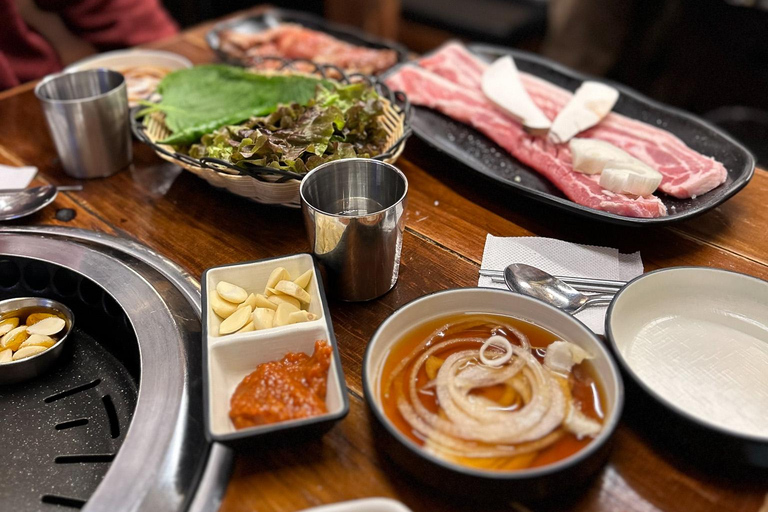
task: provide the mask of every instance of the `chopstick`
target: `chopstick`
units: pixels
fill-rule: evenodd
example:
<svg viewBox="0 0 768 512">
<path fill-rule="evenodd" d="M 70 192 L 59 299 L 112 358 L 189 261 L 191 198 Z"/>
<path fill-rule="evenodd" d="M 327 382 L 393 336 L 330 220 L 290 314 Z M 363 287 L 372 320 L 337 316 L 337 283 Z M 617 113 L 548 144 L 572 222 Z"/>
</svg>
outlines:
<svg viewBox="0 0 768 512">
<path fill-rule="evenodd" d="M 565 276 L 553 276 L 577 288 L 577 286 L 594 288 L 598 291 L 611 291 L 616 292 L 626 284 L 626 282 L 621 281 Z M 501 279 L 498 281 L 493 282 L 503 282 L 503 271 L 487 269 L 480 269 L 480 275 L 482 276 Z"/>
</svg>

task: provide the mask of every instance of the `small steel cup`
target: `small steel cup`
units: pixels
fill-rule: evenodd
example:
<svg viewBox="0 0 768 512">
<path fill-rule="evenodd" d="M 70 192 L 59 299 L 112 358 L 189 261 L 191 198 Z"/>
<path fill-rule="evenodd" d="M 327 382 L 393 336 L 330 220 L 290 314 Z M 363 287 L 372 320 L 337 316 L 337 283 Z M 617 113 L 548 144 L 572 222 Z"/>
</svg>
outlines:
<svg viewBox="0 0 768 512">
<path fill-rule="evenodd" d="M 322 165 L 309 172 L 301 182 L 300 192 L 305 223 L 311 246 L 329 293 L 335 297 L 347 301 L 364 301 L 377 298 L 392 289 L 398 279 L 408 184 L 405 175 L 394 166 L 377 160 L 360 158 L 333 161 Z"/>
<path fill-rule="evenodd" d="M 125 80 L 120 73 L 105 69 L 94 69 L 68 73 L 49 75 L 36 86 L 35 93 L 42 105 L 54 143 L 66 173 L 75 178 L 86 178 L 107 177 L 128 166 L 132 158 L 132 154 L 128 104 Z"/>
</svg>

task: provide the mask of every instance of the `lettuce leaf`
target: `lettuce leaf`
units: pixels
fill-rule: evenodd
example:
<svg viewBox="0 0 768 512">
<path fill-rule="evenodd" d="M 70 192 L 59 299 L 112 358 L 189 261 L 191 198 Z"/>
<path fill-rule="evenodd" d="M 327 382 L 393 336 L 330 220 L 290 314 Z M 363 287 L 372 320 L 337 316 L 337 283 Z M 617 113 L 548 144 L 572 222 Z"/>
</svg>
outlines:
<svg viewBox="0 0 768 512">
<path fill-rule="evenodd" d="M 252 118 L 240 125 L 227 125 L 202 136 L 200 142 L 189 147 L 189 155 L 196 158 L 211 157 L 223 159 L 239 165 L 249 164 L 273 167 L 302 174 L 325 162 L 342 158 L 373 157 L 383 152 L 387 134 L 379 118 L 383 112 L 383 105 L 377 92 L 366 84 L 343 85 L 325 82 L 317 90 L 317 95 L 305 104 L 295 102 L 281 105 L 268 115 Z"/>
<path fill-rule="evenodd" d="M 166 76 L 158 86 L 158 92 L 163 96 L 159 103 L 151 105 L 139 114 L 143 115 L 152 111 L 161 111 L 166 113 L 165 123 L 173 134 L 159 143 L 175 145 L 187 145 L 198 141 L 204 134 L 213 132 L 223 126 L 242 122 L 253 116 L 262 116 L 274 111 L 278 105 L 294 103 L 305 104 L 315 97 L 321 79 L 300 75 L 277 75 L 255 74 L 233 66 L 215 64 L 194 67 L 173 72 Z"/>
</svg>

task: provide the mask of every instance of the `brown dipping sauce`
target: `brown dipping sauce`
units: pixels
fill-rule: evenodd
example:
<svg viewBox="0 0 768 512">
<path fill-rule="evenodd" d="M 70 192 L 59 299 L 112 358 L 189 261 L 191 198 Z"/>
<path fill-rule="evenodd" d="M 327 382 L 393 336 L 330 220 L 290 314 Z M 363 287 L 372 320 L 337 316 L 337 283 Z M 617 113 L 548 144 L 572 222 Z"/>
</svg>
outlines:
<svg viewBox="0 0 768 512">
<path fill-rule="evenodd" d="M 411 364 L 396 379 L 393 373 L 398 364 L 403 360 L 436 329 L 448 323 L 456 323 L 478 315 L 468 313 L 439 318 L 419 325 L 394 344 L 386 360 L 382 373 L 381 382 L 385 383 L 394 378 L 393 386 L 388 389 L 382 384 L 381 399 L 385 415 L 391 420 L 395 427 L 418 445 L 425 446 L 425 440 L 421 434 L 413 430 L 397 409 L 398 394 L 395 390 L 398 380 L 405 388 Z M 544 466 L 566 458 L 580 451 L 593 440 L 588 437 L 580 439 L 570 433 L 565 433 L 553 444 L 541 450 L 515 458 L 483 459 L 461 458 L 461 464 L 480 469 L 503 471 Z M 590 364 L 586 361 L 574 367 L 569 378 L 569 384 L 574 401 L 585 415 L 602 423 L 604 416 L 603 392 Z M 523 332 L 528 338 L 533 349 L 532 353 L 539 361 L 543 362 L 543 349 L 559 338 L 555 334 L 532 323 L 511 317 L 496 315 L 481 315 L 509 324 Z M 419 397 L 426 408 L 437 415 L 441 412 L 436 395 L 430 391 L 419 391 Z M 444 359 L 453 352 L 469 349 L 479 349 L 480 343 L 463 343 L 433 354 Z M 461 334 L 469 334 L 486 338 L 492 335 L 491 328 L 496 324 L 488 323 Z M 485 388 L 483 395 L 489 399 L 499 402 L 503 389 Z M 418 376 L 418 387 L 422 388 L 429 380 L 422 366 Z"/>
<path fill-rule="evenodd" d="M 304 353 L 287 353 L 283 359 L 261 364 L 238 385 L 231 399 L 229 415 L 236 429 L 240 429 L 289 420 L 316 416 L 327 412 L 325 401 L 328 374 L 332 351 L 332 347 L 324 340 L 315 341 L 314 353 L 311 357 Z"/>
</svg>

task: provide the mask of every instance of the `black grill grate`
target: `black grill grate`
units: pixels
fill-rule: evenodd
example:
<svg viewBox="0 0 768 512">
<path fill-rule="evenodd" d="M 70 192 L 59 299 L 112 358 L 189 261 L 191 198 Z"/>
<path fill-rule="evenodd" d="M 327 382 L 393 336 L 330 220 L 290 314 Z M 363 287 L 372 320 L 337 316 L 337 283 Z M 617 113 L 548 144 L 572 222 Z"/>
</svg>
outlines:
<svg viewBox="0 0 768 512">
<path fill-rule="evenodd" d="M 24 296 L 43 296 L 62 301 L 74 311 L 76 324 L 61 358 L 49 372 L 28 382 L 0 387 L 0 495 L 3 510 L 24 511 L 81 509 L 103 478 L 122 443 L 136 405 L 139 371 L 137 342 L 122 311 L 111 297 L 91 281 L 66 269 L 24 258 L 1 258 L 0 263 L 0 299 Z"/>
</svg>

